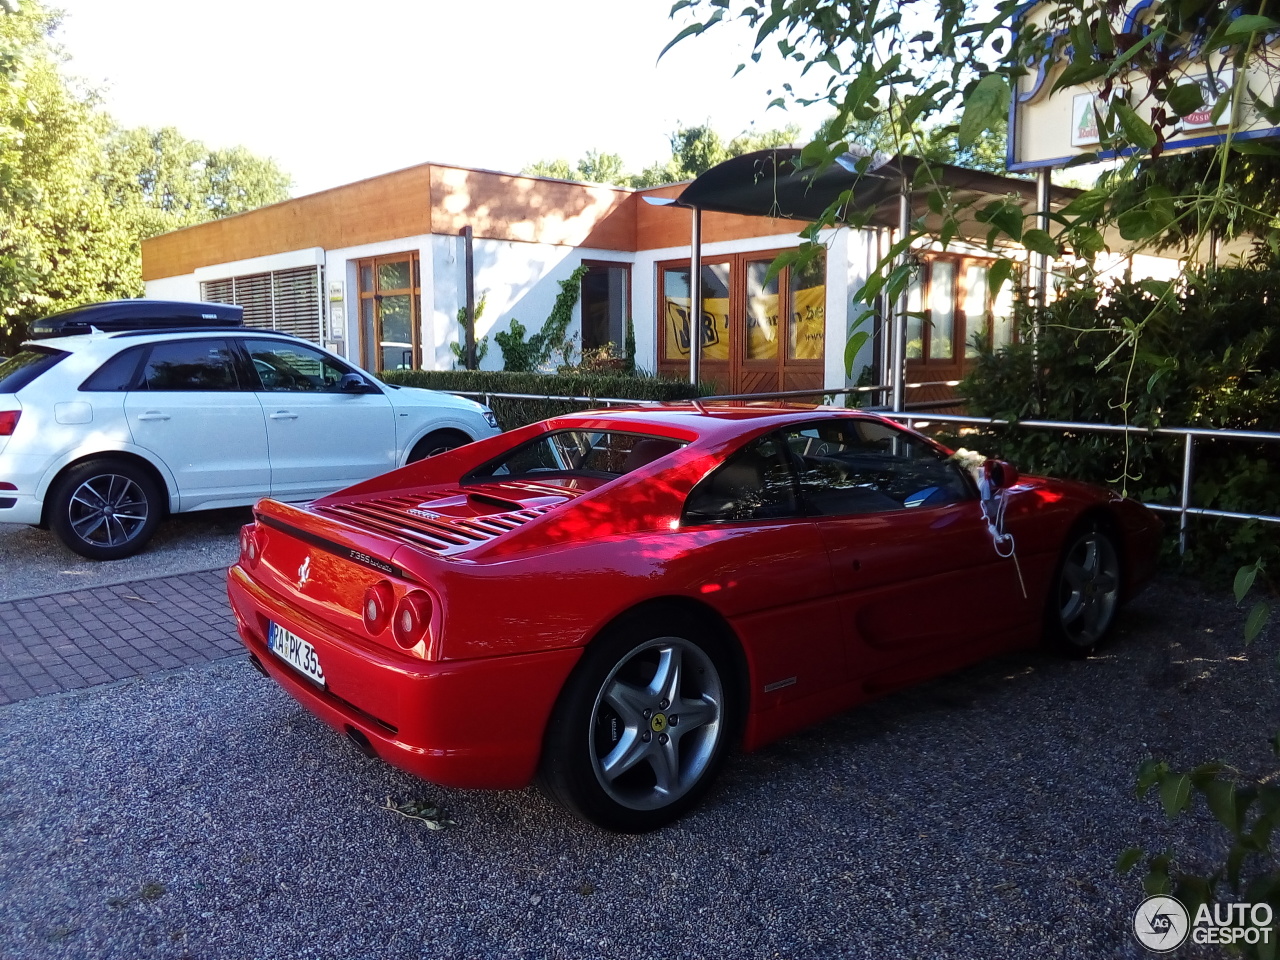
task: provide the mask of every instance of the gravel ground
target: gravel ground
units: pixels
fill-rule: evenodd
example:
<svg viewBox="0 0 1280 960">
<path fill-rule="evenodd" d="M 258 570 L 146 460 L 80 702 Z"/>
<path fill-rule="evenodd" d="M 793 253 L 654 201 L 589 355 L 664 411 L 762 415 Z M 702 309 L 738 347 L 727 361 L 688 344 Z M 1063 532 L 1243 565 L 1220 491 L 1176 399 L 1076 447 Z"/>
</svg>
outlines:
<svg viewBox="0 0 1280 960">
<path fill-rule="evenodd" d="M 1217 834 L 1204 818 L 1166 823 L 1153 797 L 1138 803 L 1131 792 L 1135 767 L 1148 752 L 1185 764 L 1220 756 L 1248 773 L 1277 771 L 1264 734 L 1280 725 L 1271 636 L 1242 656 L 1241 617 L 1230 600 L 1171 580 L 1160 582 L 1125 614 L 1118 643 L 1088 662 L 1064 662 L 1029 653 L 1002 658 L 861 708 L 753 755 L 736 757 L 703 807 L 672 828 L 641 837 L 610 836 L 571 820 L 534 792 L 470 792 L 439 789 L 363 758 L 240 659 L 0 707 L 0 956 L 25 958 L 584 957 L 857 957 L 861 958 L 1148 957 L 1129 934 L 1129 917 L 1143 896 L 1138 875 L 1117 876 L 1114 858 L 1127 845 L 1176 843 L 1194 857 L 1212 850 Z M 381 809 L 386 797 L 440 801 L 459 823 L 440 833 Z M 1184 947 L 1179 956 L 1218 956 Z"/>
<path fill-rule="evenodd" d="M 162 576 L 229 566 L 237 557 L 239 528 L 253 518 L 248 507 L 176 515 L 165 520 L 143 553 L 117 561 L 101 562 L 87 560 L 67 549 L 50 532 L 25 525 L 0 523 L 0 602 Z"/>
</svg>

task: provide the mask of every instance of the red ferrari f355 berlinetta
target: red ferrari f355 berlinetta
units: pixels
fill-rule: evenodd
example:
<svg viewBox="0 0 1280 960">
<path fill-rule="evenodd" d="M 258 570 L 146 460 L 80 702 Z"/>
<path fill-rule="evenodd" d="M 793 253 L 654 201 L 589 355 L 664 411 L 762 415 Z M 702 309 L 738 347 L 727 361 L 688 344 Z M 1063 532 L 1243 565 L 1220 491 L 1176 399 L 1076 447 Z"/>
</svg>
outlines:
<svg viewBox="0 0 1280 960">
<path fill-rule="evenodd" d="M 935 442 L 874 414 L 826 408 L 695 403 L 588 412 L 548 420 L 423 460 L 302 506 L 261 500 L 229 576 L 230 606 L 254 664 L 365 752 L 440 785 L 474 788 L 521 788 L 535 779 L 569 810 L 607 829 L 651 830 L 683 814 L 706 792 L 730 747 L 752 749 L 874 696 L 1006 650 L 1042 641 L 1068 654 L 1086 653 L 1107 635 L 1119 608 L 1152 574 L 1161 526 L 1147 508 L 1096 487 L 1017 475 L 1007 464 L 988 461 L 985 484 Z"/>
</svg>

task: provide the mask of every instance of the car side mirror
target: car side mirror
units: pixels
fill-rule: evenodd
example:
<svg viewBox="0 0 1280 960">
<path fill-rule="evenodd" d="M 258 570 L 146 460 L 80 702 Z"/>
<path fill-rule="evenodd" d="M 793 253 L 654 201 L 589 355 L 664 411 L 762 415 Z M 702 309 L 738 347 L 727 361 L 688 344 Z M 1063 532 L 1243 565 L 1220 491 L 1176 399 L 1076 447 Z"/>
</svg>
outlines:
<svg viewBox="0 0 1280 960">
<path fill-rule="evenodd" d="M 368 385 L 364 378 L 357 374 L 353 373 L 347 373 L 342 376 L 338 385 L 340 391 L 347 393 L 360 394 L 368 392 Z"/>
<path fill-rule="evenodd" d="M 1019 476 L 1017 469 L 1011 464 L 1003 460 L 987 459 L 983 465 L 984 495 L 993 495 L 998 492 L 1009 488 L 1017 483 Z"/>
</svg>

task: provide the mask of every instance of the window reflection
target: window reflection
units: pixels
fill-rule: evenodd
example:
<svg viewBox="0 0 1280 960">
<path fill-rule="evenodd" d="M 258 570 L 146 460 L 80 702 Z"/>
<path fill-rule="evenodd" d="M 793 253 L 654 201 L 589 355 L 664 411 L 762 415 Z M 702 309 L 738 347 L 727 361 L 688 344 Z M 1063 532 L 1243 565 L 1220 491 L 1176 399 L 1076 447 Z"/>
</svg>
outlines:
<svg viewBox="0 0 1280 960">
<path fill-rule="evenodd" d="M 823 516 L 849 515 L 943 505 L 970 498 L 973 492 L 961 469 L 924 441 L 884 424 L 851 420 L 840 420 L 810 424 L 787 432 L 787 445 L 798 461 L 800 487 L 809 512 Z"/>
</svg>

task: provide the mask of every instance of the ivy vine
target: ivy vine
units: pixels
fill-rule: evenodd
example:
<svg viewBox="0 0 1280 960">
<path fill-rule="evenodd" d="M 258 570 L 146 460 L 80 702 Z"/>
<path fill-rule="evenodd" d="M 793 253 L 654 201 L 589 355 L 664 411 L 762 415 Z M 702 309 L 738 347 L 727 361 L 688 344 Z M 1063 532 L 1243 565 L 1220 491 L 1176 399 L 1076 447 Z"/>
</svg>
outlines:
<svg viewBox="0 0 1280 960">
<path fill-rule="evenodd" d="M 495 333 L 495 339 L 503 351 L 504 370 L 516 372 L 534 372 L 547 363 L 554 349 L 565 342 L 567 329 L 573 318 L 573 311 L 580 297 L 582 279 L 589 269 L 581 264 L 564 280 L 558 282 L 560 291 L 541 330 L 525 339 L 526 327 L 513 317 L 510 330 Z"/>
</svg>

